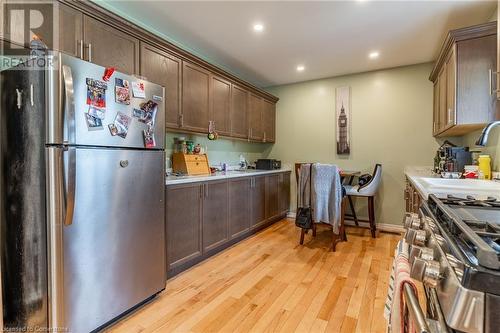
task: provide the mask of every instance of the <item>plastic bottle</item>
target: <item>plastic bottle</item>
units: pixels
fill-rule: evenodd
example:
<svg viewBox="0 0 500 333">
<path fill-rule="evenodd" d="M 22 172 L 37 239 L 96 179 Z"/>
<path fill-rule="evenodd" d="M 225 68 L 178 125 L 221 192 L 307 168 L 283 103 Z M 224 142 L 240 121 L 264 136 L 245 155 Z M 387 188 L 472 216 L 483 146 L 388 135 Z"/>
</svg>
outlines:
<svg viewBox="0 0 500 333">
<path fill-rule="evenodd" d="M 490 180 L 491 178 L 491 159 L 489 155 L 480 155 L 478 159 L 480 173 L 481 173 L 484 179 Z"/>
</svg>

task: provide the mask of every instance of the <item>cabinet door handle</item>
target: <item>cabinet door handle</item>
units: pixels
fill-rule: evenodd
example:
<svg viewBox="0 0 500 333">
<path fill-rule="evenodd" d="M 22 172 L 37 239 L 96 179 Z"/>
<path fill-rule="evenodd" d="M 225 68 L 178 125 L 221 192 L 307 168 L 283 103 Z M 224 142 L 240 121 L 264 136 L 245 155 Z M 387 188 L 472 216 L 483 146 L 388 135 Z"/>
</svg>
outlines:
<svg viewBox="0 0 500 333">
<path fill-rule="evenodd" d="M 493 88 L 493 75 L 496 75 L 500 72 L 494 71 L 491 69 L 488 70 L 489 84 L 489 94 L 492 95 L 495 93 L 499 92 L 499 90 Z M 498 83 L 497 84 L 498 86 Z"/>
<path fill-rule="evenodd" d="M 205 197 L 208 198 L 209 196 L 209 191 L 208 184 L 204 184 L 205 190 Z"/>
<path fill-rule="evenodd" d="M 204 184 L 200 184 L 202 185 L 199 187 L 199 197 L 202 198 L 203 198 L 204 194 Z"/>
<path fill-rule="evenodd" d="M 180 122 L 180 127 L 183 127 L 183 123 L 184 117 L 183 119 L 183 114 L 182 112 L 179 116 Z"/>
<path fill-rule="evenodd" d="M 79 40 L 77 43 L 79 46 L 79 56 L 77 53 L 77 55 L 80 59 L 84 60 L 84 44 L 83 40 Z"/>
<path fill-rule="evenodd" d="M 92 62 L 92 45 L 90 42 L 88 45 L 88 61 L 91 62 Z"/>
</svg>

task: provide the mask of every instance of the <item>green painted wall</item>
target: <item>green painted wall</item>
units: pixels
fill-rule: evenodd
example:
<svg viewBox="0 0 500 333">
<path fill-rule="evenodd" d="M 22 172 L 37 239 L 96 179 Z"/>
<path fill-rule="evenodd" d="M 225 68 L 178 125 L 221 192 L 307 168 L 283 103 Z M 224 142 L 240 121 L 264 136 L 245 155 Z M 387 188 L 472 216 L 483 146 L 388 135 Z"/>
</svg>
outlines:
<svg viewBox="0 0 500 333">
<path fill-rule="evenodd" d="M 257 159 L 266 155 L 272 144 L 256 143 L 250 143 L 242 140 L 222 139 L 211 141 L 204 135 L 197 135 L 171 132 L 167 130 L 166 145 L 167 158 L 171 158 L 173 151 L 175 137 L 183 137 L 187 140 L 191 140 L 205 148 L 207 152 L 209 160 L 209 164 L 212 166 L 217 166 L 223 163 L 228 163 L 231 165 L 238 165 L 240 153 L 244 156 L 249 163 L 254 163 Z M 167 168 L 170 162 L 167 161 Z"/>
<path fill-rule="evenodd" d="M 277 108 L 277 143 L 271 147 L 268 156 L 280 159 L 286 163 L 309 161 L 338 164 L 341 168 L 360 170 L 365 173 L 371 173 L 376 162 L 383 164 L 383 182 L 376 200 L 376 218 L 379 223 L 400 224 L 404 213 L 404 203 L 403 192 L 405 184 L 404 170 L 405 166 L 425 166 L 432 165 L 435 152 L 440 143 L 432 137 L 433 85 L 428 79 L 433 64 L 423 64 L 318 80 L 269 88 L 270 92 L 280 98 Z M 347 156 L 336 156 L 335 115 L 335 88 L 341 86 L 351 86 L 352 126 L 351 154 Z M 366 216 L 366 200 L 358 200 L 357 205 L 360 216 Z M 292 180 L 292 208 L 295 209 L 295 182 Z"/>
</svg>

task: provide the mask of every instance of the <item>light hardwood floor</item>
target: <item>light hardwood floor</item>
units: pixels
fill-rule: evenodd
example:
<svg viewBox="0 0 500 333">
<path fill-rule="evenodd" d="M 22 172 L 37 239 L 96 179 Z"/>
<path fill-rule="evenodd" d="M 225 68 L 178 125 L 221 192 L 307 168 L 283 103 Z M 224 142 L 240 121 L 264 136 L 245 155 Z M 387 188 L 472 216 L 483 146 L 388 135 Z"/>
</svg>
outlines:
<svg viewBox="0 0 500 333">
<path fill-rule="evenodd" d="M 393 234 L 380 233 L 376 239 L 370 238 L 368 229 L 347 228 L 348 242 L 338 244 L 336 253 L 329 251 L 331 244 L 331 232 L 325 227 L 318 228 L 318 235 L 313 241 L 308 234 L 303 247 L 298 244 L 300 233 L 291 220 L 283 220 L 168 281 L 166 290 L 151 302 L 109 328 L 109 332 L 286 332 L 386 332 L 386 326 L 383 311 L 394 250 L 397 242 L 401 237 Z"/>
</svg>

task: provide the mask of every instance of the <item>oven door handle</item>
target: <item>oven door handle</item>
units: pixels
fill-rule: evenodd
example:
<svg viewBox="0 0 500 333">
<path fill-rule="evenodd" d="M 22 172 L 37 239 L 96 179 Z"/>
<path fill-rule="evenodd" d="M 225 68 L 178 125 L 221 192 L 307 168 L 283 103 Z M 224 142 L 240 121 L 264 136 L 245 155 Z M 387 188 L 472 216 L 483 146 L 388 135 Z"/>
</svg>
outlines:
<svg viewBox="0 0 500 333">
<path fill-rule="evenodd" d="M 410 284 L 406 283 L 405 282 L 403 292 L 404 290 L 404 296 L 408 310 L 409 310 L 410 318 L 415 324 L 415 328 L 417 333 L 430 333 L 429 327 L 428 327 L 425 316 L 421 308 L 417 297 L 414 293 L 412 288 L 411 288 Z"/>
</svg>

